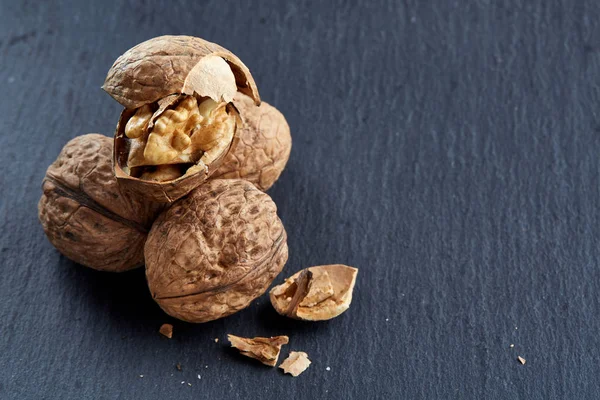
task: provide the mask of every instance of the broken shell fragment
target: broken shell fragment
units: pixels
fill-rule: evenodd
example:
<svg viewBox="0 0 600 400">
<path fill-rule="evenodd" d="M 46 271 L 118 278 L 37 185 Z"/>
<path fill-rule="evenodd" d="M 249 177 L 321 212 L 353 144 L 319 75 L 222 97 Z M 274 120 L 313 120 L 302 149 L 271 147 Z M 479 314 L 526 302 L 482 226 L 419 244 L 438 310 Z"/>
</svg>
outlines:
<svg viewBox="0 0 600 400">
<path fill-rule="evenodd" d="M 308 355 L 304 352 L 296 352 L 292 351 L 286 359 L 280 364 L 279 368 L 283 369 L 284 373 L 288 373 L 295 377 L 299 375 L 307 369 L 312 362 L 308 359 Z"/>
<path fill-rule="evenodd" d="M 170 324 L 164 324 L 160 327 L 159 332 L 159 333 L 168 338 L 171 339 L 173 334 L 173 326 Z"/>
<path fill-rule="evenodd" d="M 237 348 L 242 355 L 259 360 L 264 364 L 270 366 L 275 366 L 277 362 L 281 349 L 282 345 L 287 344 L 290 339 L 286 336 L 264 337 L 246 338 L 240 337 L 230 334 L 227 335 L 232 347 Z"/>
<path fill-rule="evenodd" d="M 358 269 L 340 264 L 328 265 L 311 267 L 300 271 L 289 278 L 282 284 L 271 289 L 270 298 L 272 305 L 279 314 L 297 319 L 310 321 L 329 320 L 339 315 L 349 308 L 352 299 L 352 295 Z"/>
<path fill-rule="evenodd" d="M 145 106 L 136 110 L 125 109 L 122 113 L 116 130 L 114 141 L 113 169 L 119 184 L 135 197 L 146 198 L 159 203 L 172 203 L 206 181 L 222 163 L 232 144 L 241 124 L 238 112 L 231 103 L 217 103 L 209 98 L 197 98 L 193 96 L 178 96 L 175 100 L 170 99 L 163 110 L 159 104 L 151 104 L 151 110 L 158 108 L 152 115 L 144 110 Z"/>
</svg>

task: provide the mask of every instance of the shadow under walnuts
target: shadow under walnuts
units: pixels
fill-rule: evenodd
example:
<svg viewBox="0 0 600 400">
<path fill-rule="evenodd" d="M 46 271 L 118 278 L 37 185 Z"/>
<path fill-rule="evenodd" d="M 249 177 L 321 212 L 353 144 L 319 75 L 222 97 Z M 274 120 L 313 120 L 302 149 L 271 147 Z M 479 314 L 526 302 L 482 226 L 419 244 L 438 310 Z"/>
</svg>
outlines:
<svg viewBox="0 0 600 400">
<path fill-rule="evenodd" d="M 121 273 L 103 272 L 94 270 L 80 265 L 62 256 L 60 265 L 62 273 L 66 274 L 64 281 L 68 289 L 81 300 L 96 310 L 101 318 L 111 318 L 120 324 L 124 323 L 131 326 L 148 325 L 154 326 L 166 322 L 167 317 L 153 300 L 146 283 L 145 272 L 143 267 L 130 271 Z"/>
<path fill-rule="evenodd" d="M 161 338 L 158 329 L 162 324 L 167 323 L 174 325 L 176 332 L 173 339 L 183 342 L 194 340 L 193 338 L 204 339 L 217 336 L 216 332 L 224 330 L 223 319 L 201 324 L 193 324 L 181 321 L 166 314 L 152 298 L 146 280 L 144 267 L 121 273 L 103 272 L 84 267 L 64 257 L 61 257 L 61 270 L 66 276 L 62 279 L 69 290 L 78 301 L 86 303 L 93 311 L 98 318 L 103 318 L 118 329 L 125 336 L 133 334 L 137 336 L 154 336 Z"/>
</svg>

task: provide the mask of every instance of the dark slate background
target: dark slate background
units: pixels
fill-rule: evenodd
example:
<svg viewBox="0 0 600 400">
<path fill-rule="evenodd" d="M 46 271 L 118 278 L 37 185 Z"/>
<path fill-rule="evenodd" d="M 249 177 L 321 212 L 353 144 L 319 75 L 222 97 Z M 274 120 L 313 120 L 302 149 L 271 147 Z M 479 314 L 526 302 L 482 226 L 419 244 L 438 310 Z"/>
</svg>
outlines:
<svg viewBox="0 0 600 400">
<path fill-rule="evenodd" d="M 174 1 L 82 2 L 0 1 L 0 184 L 1 262 L 0 297 L 0 399 L 211 399 L 215 398 L 306 399 L 422 398 L 431 399 L 596 399 L 600 397 L 600 242 L 599 154 L 600 150 L 600 4 L 597 0 L 431 1 Z M 121 107 L 99 88 L 115 57 L 139 42 L 161 34 L 195 34 L 233 50 L 252 69 L 263 98 L 284 112 L 293 131 L 293 151 L 287 168 L 271 193 L 289 233 L 290 260 L 277 281 L 306 266 L 340 262 L 361 268 L 351 310 L 327 323 L 299 323 L 277 316 L 265 296 L 233 317 L 201 325 L 184 324 L 165 316 L 148 294 L 143 269 L 120 275 L 95 272 L 72 263 L 51 247 L 38 223 L 36 207 L 44 171 L 71 137 L 88 132 L 112 133 Z M 242 357 L 227 347 L 225 333 L 244 335 L 290 335 L 288 350 L 305 350 L 314 363 L 297 379 Z M 175 337 L 170 341 L 156 332 L 165 322 L 175 323 Z M 528 360 L 525 366 L 517 362 L 518 354 Z"/>
</svg>

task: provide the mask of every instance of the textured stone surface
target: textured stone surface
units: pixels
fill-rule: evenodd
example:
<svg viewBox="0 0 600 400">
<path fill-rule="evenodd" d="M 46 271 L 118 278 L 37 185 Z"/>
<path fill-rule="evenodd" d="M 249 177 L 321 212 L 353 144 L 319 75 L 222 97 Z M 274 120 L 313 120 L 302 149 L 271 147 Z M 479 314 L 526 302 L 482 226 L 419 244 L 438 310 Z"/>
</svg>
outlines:
<svg viewBox="0 0 600 400">
<path fill-rule="evenodd" d="M 434 399 L 597 399 L 600 391 L 600 193 L 598 187 L 600 176 L 600 3 L 595 0 L 433 1 L 347 1 L 151 2 L 131 1 L 121 3 L 68 1 L 0 2 L 1 107 L 0 130 L 0 248 L 2 275 L 0 282 L 0 398 L 161 399 L 243 398 L 248 399 L 346 399 L 385 398 Z M 295 138 L 288 166 L 270 191 L 287 230 L 290 256 L 281 278 L 312 265 L 343 263 L 360 268 L 351 309 L 329 322 L 307 323 L 277 316 L 265 295 L 245 310 L 230 317 L 202 325 L 181 324 L 167 317 L 151 298 L 141 269 L 121 275 L 97 273 L 62 258 L 46 239 L 35 215 L 41 180 L 64 144 L 79 133 L 97 131 L 111 136 L 121 107 L 99 89 L 114 59 L 135 44 L 160 34 L 192 34 L 219 43 L 239 56 L 252 71 L 263 99 L 284 113 Z M 313 364 L 296 379 L 240 355 L 224 339 L 229 331 L 244 337 L 289 335 L 289 351 L 306 351 Z M 162 323 L 173 323 L 176 334 L 169 341 L 157 332 Z"/>
</svg>

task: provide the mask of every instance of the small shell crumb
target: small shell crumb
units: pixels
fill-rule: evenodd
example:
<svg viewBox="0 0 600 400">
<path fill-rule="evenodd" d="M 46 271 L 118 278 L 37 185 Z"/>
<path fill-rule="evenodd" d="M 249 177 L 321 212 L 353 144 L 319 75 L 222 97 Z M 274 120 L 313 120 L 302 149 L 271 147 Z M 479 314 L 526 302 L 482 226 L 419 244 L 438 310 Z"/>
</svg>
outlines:
<svg viewBox="0 0 600 400">
<path fill-rule="evenodd" d="M 168 338 L 171 339 L 173 334 L 173 326 L 170 324 L 164 324 L 160 327 L 159 332 L 159 333 Z"/>
<path fill-rule="evenodd" d="M 307 369 L 312 362 L 308 359 L 308 355 L 304 352 L 297 352 L 291 351 L 287 359 L 283 361 L 279 368 L 283 369 L 284 373 L 288 373 L 295 377 L 299 375 Z"/>
</svg>

